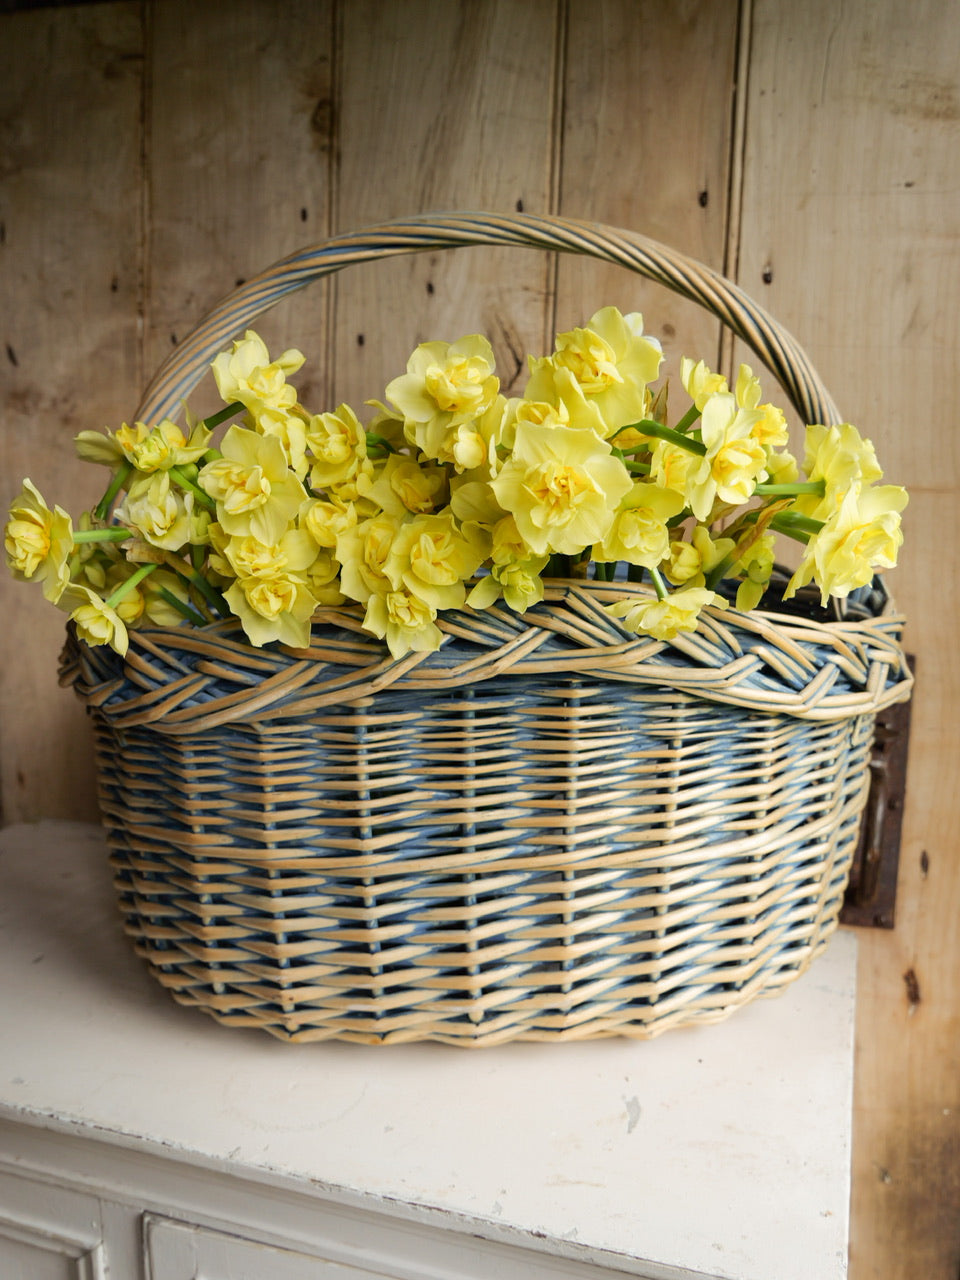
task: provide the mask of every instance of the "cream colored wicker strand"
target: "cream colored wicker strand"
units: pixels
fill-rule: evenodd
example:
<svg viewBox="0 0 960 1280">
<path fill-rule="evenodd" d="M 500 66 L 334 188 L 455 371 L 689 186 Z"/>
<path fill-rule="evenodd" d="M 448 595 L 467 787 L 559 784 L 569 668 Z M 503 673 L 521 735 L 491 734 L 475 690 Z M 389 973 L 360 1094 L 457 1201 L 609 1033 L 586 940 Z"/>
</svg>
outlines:
<svg viewBox="0 0 960 1280">
<path fill-rule="evenodd" d="M 467 212 L 429 215 L 384 223 L 353 234 L 339 236 L 280 261 L 225 297 L 163 364 L 147 390 L 135 417 L 148 423 L 176 413 L 218 352 L 262 313 L 293 291 L 352 264 L 408 253 L 481 245 L 515 246 L 582 254 L 616 263 L 693 300 L 722 320 L 772 370 L 804 422 L 832 423 L 841 420 L 835 404 L 800 346 L 773 318 L 733 284 L 699 262 L 646 237 L 605 226 L 552 217 L 516 214 L 496 215 Z"/>
</svg>

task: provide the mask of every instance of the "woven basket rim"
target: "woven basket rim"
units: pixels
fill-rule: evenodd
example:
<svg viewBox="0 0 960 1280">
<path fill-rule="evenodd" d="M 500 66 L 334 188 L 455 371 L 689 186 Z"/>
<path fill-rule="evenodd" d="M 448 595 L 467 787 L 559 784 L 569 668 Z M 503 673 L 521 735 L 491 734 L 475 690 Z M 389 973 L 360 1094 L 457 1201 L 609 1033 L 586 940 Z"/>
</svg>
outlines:
<svg viewBox="0 0 960 1280">
<path fill-rule="evenodd" d="M 500 606 L 477 612 L 465 608 L 438 615 L 444 642 L 439 650 L 392 659 L 379 639 L 362 630 L 362 605 L 328 606 L 318 611 L 310 648 L 301 651 L 278 644 L 253 648 L 233 619 L 204 626 L 132 630 L 126 659 L 103 647 L 89 648 L 70 627 L 61 663 L 61 681 L 117 724 L 150 724 L 168 733 L 198 732 L 227 723 L 288 719 L 370 699 L 385 691 L 431 693 L 510 678 L 562 673 L 574 680 L 659 685 L 678 694 L 801 719 L 831 720 L 872 713 L 909 696 L 912 677 L 899 641 L 903 620 L 887 597 L 879 613 L 866 619 L 825 622 L 766 611 L 706 608 L 697 630 L 666 642 L 632 634 L 602 608 L 623 597 L 650 598 L 648 587 L 553 579 L 546 584 L 546 600 L 520 615 Z"/>
</svg>

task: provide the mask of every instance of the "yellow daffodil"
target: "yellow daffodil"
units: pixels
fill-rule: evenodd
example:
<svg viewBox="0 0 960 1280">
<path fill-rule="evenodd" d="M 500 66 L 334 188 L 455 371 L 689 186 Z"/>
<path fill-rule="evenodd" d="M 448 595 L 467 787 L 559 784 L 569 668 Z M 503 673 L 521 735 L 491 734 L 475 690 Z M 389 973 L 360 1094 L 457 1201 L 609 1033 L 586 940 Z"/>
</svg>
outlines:
<svg viewBox="0 0 960 1280">
<path fill-rule="evenodd" d="M 426 514 L 443 505 L 448 491 L 448 473 L 443 467 L 431 464 L 421 464 L 409 457 L 396 453 L 388 456 L 370 490 L 370 496 L 382 510 L 400 518 L 407 514 Z"/>
<path fill-rule="evenodd" d="M 191 541 L 191 518 L 193 506 L 193 494 L 184 495 L 171 485 L 169 474 L 162 470 L 146 476 L 132 484 L 117 512 L 117 519 L 122 523 L 130 526 L 152 546 L 175 552 Z"/>
<path fill-rule="evenodd" d="M 845 598 L 851 591 L 871 583 L 876 568 L 894 568 L 902 538 L 900 514 L 908 501 L 906 491 L 898 486 L 874 486 L 862 489 L 858 483 L 849 487 L 838 508 L 826 521 L 822 529 L 811 537 L 803 557 L 784 594 L 785 599 L 791 598 L 799 588 L 814 579 L 820 587 L 822 604 L 826 605 L 830 595 Z"/>
<path fill-rule="evenodd" d="M 682 357 L 680 364 L 681 383 L 698 410 L 702 411 L 708 400 L 715 394 L 728 392 L 727 380 L 723 375 L 711 371 L 702 360 L 696 362 L 688 357 Z"/>
<path fill-rule="evenodd" d="M 391 381 L 386 388 L 387 398 L 403 416 L 407 440 L 418 448 L 428 459 L 437 460 L 444 449 L 460 469 L 467 469 L 454 455 L 457 439 L 449 440 L 451 429 L 474 421 L 486 412 L 496 400 L 499 390 L 493 351 L 487 339 L 479 335 L 470 335 L 454 343 L 430 342 L 419 345 L 408 360 L 406 373 Z"/>
<path fill-rule="evenodd" d="M 472 577 L 484 559 L 484 548 L 480 539 L 472 536 L 470 528 L 459 530 L 451 512 L 434 515 L 416 516 L 401 525 L 392 544 L 383 569 L 395 590 L 403 589 L 427 603 L 435 611 L 459 607 L 465 600 L 465 580 Z"/>
<path fill-rule="evenodd" d="M 298 371 L 304 363 L 303 354 L 294 349 L 286 350 L 276 361 L 271 361 L 266 345 L 254 331 L 247 331 L 244 338 L 234 342 L 232 352 L 225 352 L 217 356 L 212 365 L 213 376 L 225 405 L 235 402 L 242 403 L 255 420 L 263 410 L 290 409 L 297 402 L 296 390 L 286 383 L 287 376 Z"/>
<path fill-rule="evenodd" d="M 601 562 L 622 561 L 655 569 L 669 553 L 670 537 L 666 522 L 683 509 L 684 499 L 681 494 L 652 483 L 635 483 L 622 500 L 611 527 L 602 542 L 593 548 L 593 560 Z"/>
<path fill-rule="evenodd" d="M 319 548 L 332 550 L 336 548 L 338 536 L 357 525 L 358 521 L 357 507 L 353 504 L 342 504 L 321 499 L 308 499 L 300 509 L 299 517 L 300 525 L 310 536 Z"/>
<path fill-rule="evenodd" d="M 222 457 L 207 464 L 199 473 L 198 484 L 216 502 L 218 522 L 230 536 L 250 535 L 269 545 L 277 542 L 292 521 L 306 495 L 303 485 L 288 468 L 280 440 L 234 425 L 226 432 L 221 445 Z"/>
<path fill-rule="evenodd" d="M 195 462 L 208 450 L 212 433 L 201 423 L 195 425 L 188 440 L 179 426 L 165 418 L 154 429 L 138 421 L 131 427 L 124 423 L 117 431 L 114 438 L 123 455 L 137 470 L 147 473 Z M 90 448 L 90 442 L 86 439 L 83 447 Z M 80 433 L 88 436 L 93 433 Z"/>
<path fill-rule="evenodd" d="M 221 542 L 222 554 L 234 575 L 242 579 L 258 578 L 269 579 L 292 576 L 305 571 L 317 556 L 317 548 L 309 534 L 304 530 L 291 528 L 274 544 L 265 544 L 250 535 L 227 537 Z"/>
<path fill-rule="evenodd" d="M 823 481 L 824 493 L 822 498 L 807 494 L 797 500 L 795 509 L 816 519 L 827 519 L 841 506 L 848 491 L 863 484 L 871 484 L 883 477 L 872 442 L 861 437 L 855 426 L 847 423 L 833 426 L 813 425 L 806 428 L 804 470 L 810 481 Z"/>
<path fill-rule="evenodd" d="M 384 512 L 360 522 L 354 527 L 346 529 L 337 536 L 336 557 L 342 566 L 341 586 L 345 596 L 365 604 L 373 594 L 384 594 L 392 589 L 392 584 L 385 571 L 392 545 L 400 530 L 400 520 Z"/>
<path fill-rule="evenodd" d="M 189 592 L 180 577 L 176 574 L 163 569 L 159 569 L 146 580 L 143 587 L 144 613 L 147 619 L 156 626 L 169 627 L 181 625 L 192 616 L 195 621 L 199 620 L 195 607 L 191 602 Z M 170 602 L 171 598 L 179 602 L 179 608 Z"/>
<path fill-rule="evenodd" d="M 261 434 L 275 436 L 281 443 L 289 466 L 299 480 L 304 481 L 309 467 L 307 456 L 306 424 L 300 415 L 281 408 L 268 408 L 261 411 L 256 420 L 256 428 Z"/>
<path fill-rule="evenodd" d="M 411 651 L 432 652 L 439 648 L 442 641 L 442 634 L 435 623 L 436 611 L 420 597 L 402 589 L 388 591 L 384 594 L 372 594 L 369 599 L 363 625 L 368 631 L 386 641 L 391 654 L 396 660 Z"/>
<path fill-rule="evenodd" d="M 669 559 L 664 571 L 668 580 L 676 586 L 703 587 L 706 576 L 733 553 L 736 545 L 732 539 L 721 537 L 714 538 L 707 527 L 698 524 L 692 531 L 690 541 L 677 540 L 670 542 Z"/>
<path fill-rule="evenodd" d="M 663 353 L 658 342 L 643 334 L 643 320 L 639 312 L 623 316 L 616 307 L 605 307 L 594 314 L 585 326 L 557 335 L 555 351 L 551 357 L 530 360 L 531 377 L 525 392 L 528 399 L 554 401 L 564 397 L 569 411 L 575 394 L 567 382 L 565 398 L 561 389 L 565 382 L 559 371 L 566 371 L 579 394 L 598 413 L 605 426 L 600 434 L 607 436 L 643 417 L 647 401 L 646 388 L 658 375 Z"/>
<path fill-rule="evenodd" d="M 38 490 L 29 479 L 25 479 L 20 493 L 11 506 L 4 532 L 4 543 L 8 567 L 15 578 L 21 581 L 35 581 L 41 584 L 45 597 L 55 604 L 69 581 L 68 559 L 74 547 L 71 517 L 60 507 L 48 508 Z"/>
<path fill-rule="evenodd" d="M 766 532 L 750 548 L 743 558 L 733 566 L 734 573 L 742 574 L 736 597 L 736 607 L 745 613 L 755 608 L 767 589 L 775 561 L 775 536 Z"/>
<path fill-rule="evenodd" d="M 307 568 L 304 575 L 309 590 L 319 605 L 329 606 L 340 605 L 346 598 L 340 588 L 339 578 L 341 566 L 329 550 L 322 549 Z"/>
<path fill-rule="evenodd" d="M 698 521 L 708 521 L 716 499 L 734 505 L 746 503 L 755 491 L 756 485 L 766 474 L 767 453 L 752 433 L 762 416 L 759 411 L 741 409 L 732 394 L 720 392 L 713 395 L 704 404 L 700 425 L 706 455 L 690 468 L 684 487 L 687 503 Z"/>
<path fill-rule="evenodd" d="M 126 626 L 116 610 L 91 589 L 81 584 L 71 583 L 58 600 L 58 607 L 69 611 L 69 618 L 75 625 L 78 638 L 92 646 L 107 645 L 123 656 L 128 650 L 129 638 Z"/>
<path fill-rule="evenodd" d="M 513 452 L 491 484 L 499 504 L 512 515 L 523 538 L 532 554 L 555 552 L 574 555 L 603 540 L 611 526 L 618 506 L 633 485 L 629 474 L 621 461 L 613 456 L 610 446 L 589 430 L 518 423 Z"/>
<path fill-rule="evenodd" d="M 257 648 L 275 640 L 298 649 L 308 647 L 310 639 L 310 620 L 318 604 L 301 575 L 283 575 L 274 577 L 256 576 L 238 578 L 224 595 L 231 610 L 238 619 L 248 639 Z"/>
<path fill-rule="evenodd" d="M 700 587 L 688 587 L 671 593 L 666 599 L 625 600 L 606 606 L 606 612 L 622 620 L 623 626 L 630 632 L 647 634 L 659 640 L 666 641 L 674 639 L 680 632 L 695 631 L 701 610 L 708 605 L 723 605 L 723 600 L 710 590 Z"/>
<path fill-rule="evenodd" d="M 336 411 L 311 416 L 306 429 L 306 444 L 312 458 L 310 482 L 314 489 L 326 489 L 343 484 L 355 478 L 362 463 L 367 457 L 366 434 L 355 413 L 348 404 L 341 404 Z"/>
<path fill-rule="evenodd" d="M 769 403 L 759 403 L 762 393 L 759 380 L 748 365 L 740 364 L 735 390 L 735 397 L 738 405 L 743 409 L 756 410 L 762 415 L 756 422 L 752 430 L 753 437 L 767 450 L 781 449 L 788 443 L 789 430 L 785 415 L 781 409 Z"/>
<path fill-rule="evenodd" d="M 533 556 L 525 543 L 513 518 L 507 516 L 496 523 L 492 530 L 489 574 L 480 579 L 467 598 L 467 604 L 476 609 L 488 608 L 501 596 L 510 608 L 521 613 L 544 598 L 544 584 L 540 576 L 549 559 L 548 555 Z"/>
</svg>

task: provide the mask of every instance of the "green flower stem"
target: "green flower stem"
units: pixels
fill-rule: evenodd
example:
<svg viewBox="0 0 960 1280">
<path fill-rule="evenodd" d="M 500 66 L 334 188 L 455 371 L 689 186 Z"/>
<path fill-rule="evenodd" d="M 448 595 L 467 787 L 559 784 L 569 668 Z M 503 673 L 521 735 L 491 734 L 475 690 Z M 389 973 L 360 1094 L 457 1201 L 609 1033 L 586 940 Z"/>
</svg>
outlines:
<svg viewBox="0 0 960 1280">
<path fill-rule="evenodd" d="M 650 568 L 649 570 L 657 596 L 658 600 L 665 600 L 670 596 L 659 570 L 655 568 Z"/>
<path fill-rule="evenodd" d="M 681 433 L 690 429 L 693 425 L 701 416 L 701 411 L 694 403 L 676 425 L 675 430 Z"/>
<path fill-rule="evenodd" d="M 729 569 L 737 562 L 738 557 L 736 552 L 730 554 L 720 561 L 707 575 L 705 581 L 705 585 L 707 589 L 715 591 L 720 582 L 726 574 Z"/>
<path fill-rule="evenodd" d="M 108 488 L 94 510 L 94 517 L 100 520 L 105 519 L 115 498 L 128 479 L 133 469 L 132 462 L 124 461 L 118 468 Z"/>
<path fill-rule="evenodd" d="M 825 483 L 823 479 L 815 481 L 788 483 L 762 483 L 757 485 L 755 492 L 760 495 L 793 496 L 808 495 L 824 496 L 825 490 Z"/>
<path fill-rule="evenodd" d="M 704 456 L 708 450 L 701 440 L 694 439 L 677 430 L 664 426 L 649 419 L 644 419 L 632 425 L 643 434 L 663 440 L 698 456 Z"/>
<path fill-rule="evenodd" d="M 194 494 L 195 498 L 206 508 L 211 511 L 216 511 L 216 503 L 200 487 L 187 477 L 181 468 L 175 466 L 168 469 L 168 473 L 173 480 L 184 489 Z"/>
<path fill-rule="evenodd" d="M 792 536 L 795 531 L 814 535 L 820 532 L 824 526 L 824 522 L 793 512 L 781 512 L 772 519 L 771 526 L 779 531 Z"/>
<path fill-rule="evenodd" d="M 243 411 L 244 407 L 242 403 L 238 402 L 233 402 L 224 408 L 207 418 L 203 420 L 201 425 L 205 428 L 211 430 L 230 418 Z"/>
<path fill-rule="evenodd" d="M 165 601 L 191 623 L 200 626 L 204 625 L 205 619 L 188 604 L 166 588 L 161 586 L 157 592 Z"/>
<path fill-rule="evenodd" d="M 135 588 L 142 580 L 159 567 L 154 561 L 142 565 L 115 590 L 105 602 L 109 608 L 113 608 Z"/>
<path fill-rule="evenodd" d="M 213 587 L 199 572 L 189 572 L 187 576 L 190 583 L 194 586 L 207 602 L 221 617 L 229 616 L 230 610 L 222 594 Z"/>
<path fill-rule="evenodd" d="M 129 529 L 117 527 L 103 529 L 78 530 L 73 533 L 73 543 L 84 543 L 100 541 L 121 541 L 128 540 L 134 536 Z"/>
<path fill-rule="evenodd" d="M 624 464 L 628 471 L 635 474 L 649 475 L 651 468 L 649 464 L 623 458 Z"/>
<path fill-rule="evenodd" d="M 366 431 L 366 442 L 368 447 L 372 446 L 381 448 L 391 454 L 396 453 L 396 448 L 385 438 L 374 432 Z"/>
</svg>

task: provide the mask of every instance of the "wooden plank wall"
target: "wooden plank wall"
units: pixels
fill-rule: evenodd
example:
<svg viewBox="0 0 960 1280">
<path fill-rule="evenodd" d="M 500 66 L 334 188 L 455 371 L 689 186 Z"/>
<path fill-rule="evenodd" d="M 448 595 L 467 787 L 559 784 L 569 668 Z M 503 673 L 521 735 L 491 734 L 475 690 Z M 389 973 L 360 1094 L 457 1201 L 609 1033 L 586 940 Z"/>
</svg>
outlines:
<svg viewBox="0 0 960 1280">
<path fill-rule="evenodd" d="M 956 298 L 960 295 L 960 24 L 950 0 L 803 0 L 230 0 L 123 0 L 0 15 L 0 494 L 5 508 L 24 474 L 73 510 L 95 496 L 97 479 L 69 456 L 72 434 L 129 418 L 149 372 L 232 284 L 302 244 L 388 216 L 438 208 L 550 211 L 628 226 L 664 240 L 735 276 L 801 339 L 848 416 L 873 437 L 890 476 L 911 488 L 906 550 L 892 585 L 910 617 L 909 642 L 919 666 L 896 931 L 861 934 L 851 1273 L 853 1280 L 956 1280 L 960 1258 L 960 1129 L 957 784 L 960 772 L 956 507 L 960 456 L 953 406 L 960 397 Z M 493 340 L 506 381 L 522 382 L 513 352 L 537 349 L 606 302 L 643 309 L 674 365 L 681 350 L 716 358 L 722 338 L 711 319 L 660 290 L 598 264 L 522 251 L 468 251 L 365 265 L 287 301 L 260 325 L 268 341 L 299 344 L 310 358 L 305 395 L 319 406 L 377 394 L 417 341 L 483 329 Z M 5 821 L 93 816 L 90 758 L 83 716 L 54 683 L 61 620 L 31 591 L 0 578 L 0 796 Z"/>
</svg>

